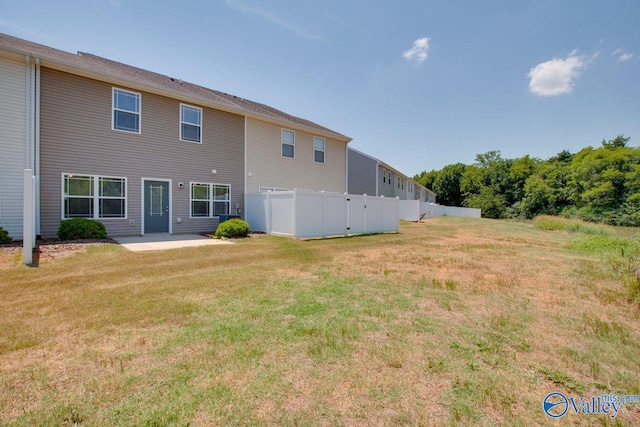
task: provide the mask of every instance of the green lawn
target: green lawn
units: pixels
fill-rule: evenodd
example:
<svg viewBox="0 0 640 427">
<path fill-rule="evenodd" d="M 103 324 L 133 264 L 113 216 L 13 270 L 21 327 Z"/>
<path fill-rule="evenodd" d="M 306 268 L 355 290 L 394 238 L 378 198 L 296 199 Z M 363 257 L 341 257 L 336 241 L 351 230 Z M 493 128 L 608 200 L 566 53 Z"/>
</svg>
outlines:
<svg viewBox="0 0 640 427">
<path fill-rule="evenodd" d="M 443 217 L 416 223 L 401 223 L 401 233 L 326 240 L 300 241 L 264 236 L 242 240 L 230 245 L 135 253 L 110 244 L 30 268 L 0 252 L 0 384 L 0 425 L 181 425 L 624 425 L 640 425 L 640 404 L 626 404 L 615 417 L 569 413 L 559 421 L 550 420 L 542 410 L 542 399 L 553 390 L 586 398 L 607 393 L 640 395 L 640 278 L 634 276 L 640 255 L 639 231 L 543 219 L 527 223 Z"/>
</svg>

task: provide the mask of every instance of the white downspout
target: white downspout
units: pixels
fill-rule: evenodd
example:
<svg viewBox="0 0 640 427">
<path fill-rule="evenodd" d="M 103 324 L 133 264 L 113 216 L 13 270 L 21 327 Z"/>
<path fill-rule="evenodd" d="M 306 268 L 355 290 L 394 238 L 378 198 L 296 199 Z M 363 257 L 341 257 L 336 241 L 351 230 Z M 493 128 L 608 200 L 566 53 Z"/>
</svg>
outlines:
<svg viewBox="0 0 640 427">
<path fill-rule="evenodd" d="M 345 144 L 345 165 L 346 163 L 345 172 L 345 193 L 349 194 L 349 177 L 348 175 L 349 171 L 348 164 L 349 156 L 348 152 L 349 152 L 348 148 L 348 144 L 349 143 Z"/>
<path fill-rule="evenodd" d="M 378 197 L 380 196 L 379 191 L 379 175 L 380 163 L 378 160 L 376 163 L 376 192 L 375 196 Z"/>
<path fill-rule="evenodd" d="M 35 183 L 35 223 L 36 235 L 41 235 L 40 228 L 40 131 L 41 109 L 40 101 L 41 95 L 41 71 L 39 58 L 37 56 L 35 59 L 35 116 L 35 142 L 34 147 L 35 153 L 35 163 L 34 167 Z"/>
</svg>

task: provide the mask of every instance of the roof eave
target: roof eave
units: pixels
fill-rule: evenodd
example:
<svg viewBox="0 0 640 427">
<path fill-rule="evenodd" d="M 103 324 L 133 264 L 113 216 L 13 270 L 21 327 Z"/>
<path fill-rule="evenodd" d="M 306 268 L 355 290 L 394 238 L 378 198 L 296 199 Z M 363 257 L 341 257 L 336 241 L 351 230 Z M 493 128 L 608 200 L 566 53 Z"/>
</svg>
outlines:
<svg viewBox="0 0 640 427">
<path fill-rule="evenodd" d="M 313 133 L 317 135 L 339 140 L 348 143 L 353 139 L 341 134 L 323 131 L 312 127 L 285 120 L 279 120 L 275 118 L 213 101 L 203 97 L 193 96 L 154 85 L 145 84 L 137 80 L 129 79 L 107 73 L 103 73 L 90 68 L 50 58 L 45 57 L 25 51 L 21 52 L 17 50 L 11 49 L 11 50 L 24 55 L 28 55 L 39 58 L 41 66 L 43 66 L 76 75 L 106 82 L 113 84 L 117 84 L 183 101 L 192 102 L 204 106 L 227 112 L 244 116 L 280 125 L 284 125 Z"/>
</svg>

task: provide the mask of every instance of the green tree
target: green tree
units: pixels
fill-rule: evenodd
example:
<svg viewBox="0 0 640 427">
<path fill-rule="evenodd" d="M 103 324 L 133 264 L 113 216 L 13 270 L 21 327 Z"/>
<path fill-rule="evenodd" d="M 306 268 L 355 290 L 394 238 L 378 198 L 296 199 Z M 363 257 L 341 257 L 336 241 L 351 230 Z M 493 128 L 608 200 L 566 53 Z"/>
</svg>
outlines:
<svg viewBox="0 0 640 427">
<path fill-rule="evenodd" d="M 461 163 L 454 164 L 448 165 L 439 171 L 433 182 L 432 191 L 438 194 L 438 202 L 441 204 L 453 206 L 463 206 L 463 198 L 461 192 L 460 182 L 467 166 Z"/>
</svg>

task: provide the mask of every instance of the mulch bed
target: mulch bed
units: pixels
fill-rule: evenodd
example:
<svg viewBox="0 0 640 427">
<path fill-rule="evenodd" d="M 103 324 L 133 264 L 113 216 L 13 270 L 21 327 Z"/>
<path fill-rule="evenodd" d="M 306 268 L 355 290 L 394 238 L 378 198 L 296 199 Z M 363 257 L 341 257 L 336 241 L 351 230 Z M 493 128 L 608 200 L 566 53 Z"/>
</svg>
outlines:
<svg viewBox="0 0 640 427">
<path fill-rule="evenodd" d="M 37 240 L 34 252 L 34 261 L 46 259 L 56 259 L 65 257 L 77 252 L 82 251 L 91 246 L 99 246 L 117 243 L 111 239 L 84 239 L 78 240 L 62 241 L 55 239 L 48 239 L 46 240 Z M 0 245 L 0 253 L 9 254 L 18 254 L 22 253 L 22 241 L 17 241 L 10 244 L 6 244 Z"/>
</svg>

